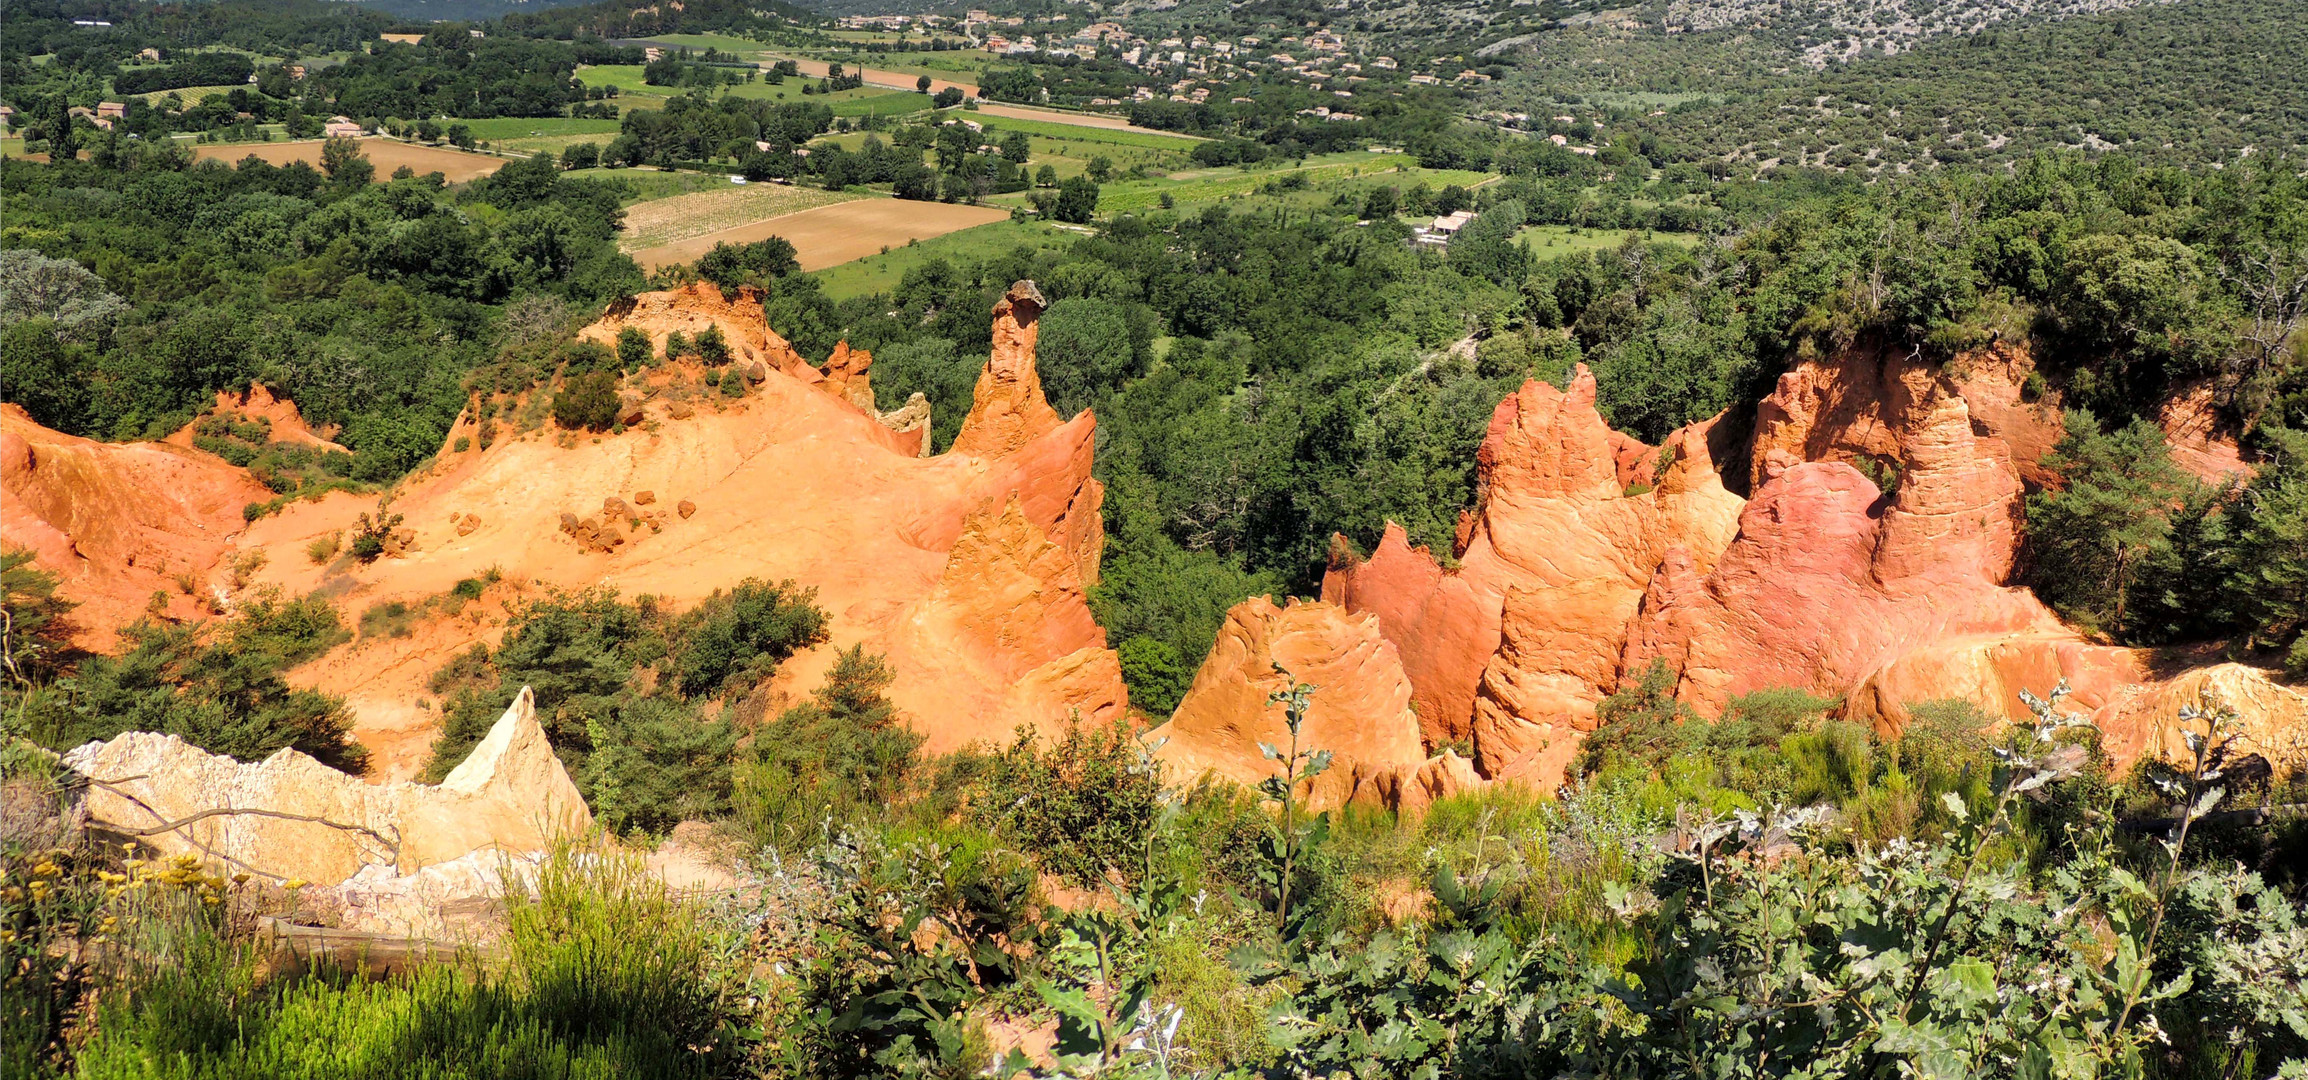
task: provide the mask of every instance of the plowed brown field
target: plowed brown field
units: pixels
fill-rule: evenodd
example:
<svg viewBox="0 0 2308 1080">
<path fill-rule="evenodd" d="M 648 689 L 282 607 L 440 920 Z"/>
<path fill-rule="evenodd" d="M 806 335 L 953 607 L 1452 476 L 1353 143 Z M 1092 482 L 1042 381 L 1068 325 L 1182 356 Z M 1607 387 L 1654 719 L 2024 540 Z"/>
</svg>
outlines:
<svg viewBox="0 0 2308 1080">
<path fill-rule="evenodd" d="M 468 181 L 492 173 L 506 164 L 507 159 L 440 147 L 431 147 L 372 137 L 359 139 L 363 154 L 375 165 L 375 182 L 384 182 L 403 164 L 420 174 L 439 171 L 452 183 Z M 231 164 L 252 155 L 278 166 L 301 160 L 318 167 L 321 159 L 322 140 L 307 140 L 294 142 L 201 144 L 194 147 L 196 157 L 219 159 Z"/>
<path fill-rule="evenodd" d="M 748 243 L 779 235 L 794 244 L 802 270 L 814 270 L 846 263 L 916 239 L 925 239 L 1008 218 L 1009 211 L 998 208 L 871 197 L 778 216 L 630 253 L 647 270 L 695 260 L 721 242 Z"/>
</svg>

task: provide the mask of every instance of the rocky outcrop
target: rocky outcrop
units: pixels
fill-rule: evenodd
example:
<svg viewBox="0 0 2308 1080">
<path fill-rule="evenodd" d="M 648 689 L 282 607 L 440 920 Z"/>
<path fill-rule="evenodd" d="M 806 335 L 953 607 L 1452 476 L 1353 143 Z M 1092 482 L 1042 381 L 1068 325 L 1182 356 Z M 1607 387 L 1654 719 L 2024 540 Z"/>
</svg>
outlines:
<svg viewBox="0 0 2308 1080">
<path fill-rule="evenodd" d="M 2063 633 L 2034 633 L 1946 641 L 1905 653 L 1869 676 L 1847 697 L 1847 717 L 1870 724 L 1885 737 L 1897 736 L 1912 720 L 1914 707 L 1925 702 L 1952 699 L 1978 704 L 1990 717 L 2023 720 L 2030 714 L 2017 695 L 2023 690 L 2042 695 L 2064 681 L 2073 691 L 2063 707 L 2089 717 L 2102 733 L 2102 747 L 2121 770 L 2145 755 L 2180 760 L 2188 755 L 2176 719 L 2181 706 L 2217 701 L 2236 709 L 2242 722 L 2237 749 L 2279 762 L 2298 761 L 2308 754 L 2308 693 L 2274 682 L 2264 670 L 2229 662 L 2171 671 L 2161 669 L 2154 650 L 2092 644 Z"/>
<path fill-rule="evenodd" d="M 1102 726 L 1124 717 L 1128 700 L 1117 659 L 1089 610 L 1086 587 L 1071 553 L 1045 536 L 1015 498 L 967 517 L 933 589 L 900 612 L 886 641 L 893 665 L 936 674 L 898 696 L 920 720 L 932 752 L 950 751 L 973 741 L 1006 738 L 1008 730 L 989 732 L 979 718 L 995 714 L 1052 734 L 1073 720 Z"/>
<path fill-rule="evenodd" d="M 1019 281 L 1008 290 L 995 307 L 991 354 L 974 390 L 972 407 L 952 448 L 954 452 L 986 457 L 1001 457 L 1013 453 L 1060 426 L 1060 419 L 1044 398 L 1034 357 L 1039 315 L 1047 303 L 1032 281 Z"/>
<path fill-rule="evenodd" d="M 930 402 L 922 392 L 916 390 L 899 409 L 876 413 L 878 421 L 901 436 L 913 438 L 915 444 L 914 457 L 928 457 L 931 453 L 932 415 Z"/>
<path fill-rule="evenodd" d="M 1450 570 L 1391 527 L 1370 559 L 1358 559 L 1339 542 L 1323 590 L 1326 599 L 1374 616 L 1401 654 L 1427 745 L 1469 737 L 1483 775 L 1554 785 L 1595 721 L 1595 702 L 1655 662 L 1670 668 L 1681 699 L 1711 716 L 1742 692 L 1787 685 L 1849 700 L 1846 712 L 1895 731 L 1913 702 L 1930 697 L 1972 697 L 2002 717 L 2023 718 L 2018 689 L 2045 691 L 2066 676 L 2119 755 L 2153 752 L 2185 681 L 2155 675 L 2142 654 L 2082 642 L 2027 591 L 2009 586 L 2018 546 L 2023 478 L 2060 435 L 2058 410 L 2023 395 L 2033 367 L 2024 351 L 1996 346 L 1937 366 L 1865 349 L 1798 365 L 1759 407 L 1749 459 L 1730 464 L 1754 485 L 1750 503 L 1723 489 L 1719 464 L 1736 452 L 1718 420 L 1677 432 L 1655 451 L 1607 429 L 1593 410 L 1593 385 L 1582 370 L 1566 393 L 1533 383 L 1500 405 L 1480 452 L 1480 503 L 1461 523 Z M 2287 693 L 2248 668 L 2222 674 L 2222 686 L 2282 718 L 2299 715 Z"/>
<path fill-rule="evenodd" d="M 1293 600 L 1280 607 L 1258 596 L 1231 608 L 1213 647 L 1172 719 L 1147 735 L 1177 782 L 1212 775 L 1251 787 L 1280 768 L 1259 749 L 1261 743 L 1287 749 L 1291 743 L 1282 707 L 1270 698 L 1298 681 L 1314 686 L 1299 746 L 1333 752 L 1333 763 L 1304 793 L 1316 809 L 1356 802 L 1415 810 L 1438 798 L 1479 782 L 1463 759 L 1451 753 L 1430 762 L 1423 748 L 1418 718 L 1411 708 L 1412 688 L 1394 645 L 1381 634 L 1376 616 L 1353 614 L 1334 604 Z"/>
<path fill-rule="evenodd" d="M 1714 421 L 1680 430 L 1655 450 L 1610 429 L 1596 412 L 1594 378 L 1581 366 L 1566 390 L 1530 381 L 1498 406 L 1479 454 L 1480 503 L 1461 524 L 1456 567 L 1445 571 L 1430 553 L 1410 548 L 1401 530 L 1391 527 L 1369 560 L 1356 560 L 1340 546 L 1324 582 L 1324 599 L 1355 611 L 1375 614 L 1386 637 L 1400 649 L 1427 745 L 1470 739 L 1487 776 L 1520 775 L 1563 736 L 1591 727 L 1594 703 L 1615 689 L 1625 632 L 1656 569 L 1674 549 L 1707 567 L 1730 539 L 1742 500 L 1723 487 L 1716 462 L 1723 438 Z"/>
<path fill-rule="evenodd" d="M 1900 487 L 1887 497 L 1859 470 L 1837 461 L 1772 466 L 1740 520 L 1740 532 L 1710 574 L 1679 567 L 1659 578 L 1626 651 L 1623 671 L 1662 661 L 1679 674 L 1679 696 L 1707 713 L 1720 709 L 1732 695 L 1786 685 L 1839 696 L 1879 668 L 1909 652 L 1955 637 L 2058 631 L 2058 623 L 2030 592 L 2004 585 L 2016 553 L 2020 484 L 2001 441 L 1974 435 L 1965 399 L 1944 385 L 1917 405 L 1918 427 L 1902 433 Z"/>
<path fill-rule="evenodd" d="M 252 383 L 245 395 L 219 390 L 210 415 L 226 416 L 237 421 L 263 423 L 268 433 L 266 441 L 310 446 L 326 452 L 348 452 L 346 448 L 317 434 L 308 427 L 295 404 L 284 398 L 276 398 L 263 383 Z M 172 445 L 193 448 L 198 420 L 169 435 L 164 441 Z"/>
<path fill-rule="evenodd" d="M 327 569 L 306 559 L 304 545 L 340 531 L 375 502 L 338 497 L 296 505 L 251 525 L 240 544 L 269 553 L 257 581 L 300 596 L 327 585 L 355 605 L 435 597 L 492 568 L 535 593 L 607 585 L 679 610 L 749 577 L 813 587 L 830 620 L 831 643 L 785 663 L 775 690 L 801 697 L 819 685 L 838 650 L 857 645 L 889 657 L 897 672 L 889 696 L 943 748 L 1006 739 L 1020 723 L 1048 731 L 1077 711 L 1090 720 L 1119 716 L 1127 703 L 1116 661 L 1086 604 L 1102 550 L 1101 488 L 1091 476 L 1097 419 L 1086 413 L 998 456 L 963 453 L 919 457 L 926 426 L 905 436 L 827 389 L 831 383 L 765 367 L 761 382 L 741 398 L 714 398 L 676 419 L 695 367 L 667 364 L 628 381 L 649 421 L 581 440 L 505 427 L 487 448 L 449 455 L 399 487 L 392 506 L 416 537 L 410 557 Z M 348 699 L 360 738 L 402 745 L 431 723 L 426 667 L 502 630 L 500 607 L 485 606 L 492 624 L 419 625 L 429 661 L 347 664 L 339 654 L 294 676 Z M 630 309 L 587 332 L 598 340 L 624 319 L 705 303 L 704 315 L 727 318 L 718 293 L 696 289 L 637 298 Z M 835 368 L 861 380 L 870 367 L 854 349 Z M 1031 353 L 1009 357 L 1012 372 L 1032 375 Z"/>
<path fill-rule="evenodd" d="M 579 337 L 613 349 L 620 333 L 629 326 L 648 334 L 653 351 L 661 354 L 670 334 L 678 332 L 691 339 L 710 327 L 719 329 L 729 346 L 732 362 L 746 366 L 759 363 L 809 383 L 819 381 L 817 370 L 767 324 L 762 308 L 763 293 L 756 286 L 741 286 L 734 294 L 725 294 L 714 282 L 700 281 L 677 289 L 646 293 L 614 302 L 602 318 L 582 331 Z"/>
<path fill-rule="evenodd" d="M 2214 383 L 2208 379 L 2191 382 L 2165 401 L 2158 411 L 2157 421 L 2164 433 L 2174 463 L 2206 484 L 2221 485 L 2233 479 L 2249 480 L 2253 469 L 2244 463 L 2233 426 L 2221 416 L 2216 403 Z"/>
<path fill-rule="evenodd" d="M 243 763 L 193 747 L 175 736 L 138 731 L 81 746 L 65 755 L 66 764 L 90 779 L 86 807 L 93 824 L 135 834 L 164 855 L 186 855 L 282 883 L 298 879 L 326 889 L 359 877 L 365 890 L 391 889 L 391 882 L 450 864 L 545 850 L 558 837 L 585 833 L 592 818 L 537 722 L 533 697 L 526 688 L 471 753 L 440 785 L 369 785 L 293 750 L 281 750 L 260 763 Z M 407 890 L 437 900 L 438 889 Z"/>
<path fill-rule="evenodd" d="M 820 371 L 826 390 L 871 414 L 878 415 L 870 380 L 871 354 L 863 349 L 853 349 L 844 341 L 839 342 Z"/>
<path fill-rule="evenodd" d="M 235 534 L 244 529 L 243 507 L 273 496 L 239 469 L 205 453 L 162 443 L 106 444 L 63 434 L 38 425 L 15 404 L 0 404 L 0 543 L 33 551 L 37 566 L 59 575 L 59 594 L 79 605 L 72 618 L 84 647 L 110 650 L 115 631 L 142 616 L 160 593 L 166 614 L 189 618 L 210 595 L 204 581 L 220 565 Z"/>
<path fill-rule="evenodd" d="M 2002 344 L 1963 354 L 1943 364 L 1872 347 L 1856 348 L 1801 362 L 1781 376 L 1773 392 L 1758 404 L 1749 483 L 1760 487 L 1769 471 L 1802 462 L 1842 461 L 1883 479 L 1902 466 L 1904 433 L 1918 430 L 1926 421 L 1925 410 L 1947 392 L 1962 398 L 1978 433 L 2000 441 L 2017 475 L 2033 487 L 2042 483 L 2040 460 L 2064 434 L 2061 410 L 2049 397 L 2029 402 L 2026 391 L 2035 364 L 2026 349 Z"/>
</svg>

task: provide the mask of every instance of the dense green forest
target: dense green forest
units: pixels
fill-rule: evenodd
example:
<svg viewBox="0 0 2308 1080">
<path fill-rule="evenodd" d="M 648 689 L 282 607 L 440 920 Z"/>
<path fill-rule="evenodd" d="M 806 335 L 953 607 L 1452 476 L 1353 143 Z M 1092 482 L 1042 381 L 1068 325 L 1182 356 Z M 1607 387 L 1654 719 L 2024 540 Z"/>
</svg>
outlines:
<svg viewBox="0 0 2308 1080">
<path fill-rule="evenodd" d="M 1938 40 L 1897 56 L 1833 65 L 1809 78 L 1697 79 L 1676 89 L 1701 95 L 1656 117 L 1630 107 L 1623 118 L 1634 130 L 1655 132 L 1706 155 L 1873 171 L 2012 161 L 2052 148 L 2120 149 L 2136 159 L 2155 162 L 2205 163 L 2302 152 L 2308 75 L 2294 59 L 2308 48 L 2308 30 L 2283 0 L 2193 0 Z M 1505 98 L 1548 113 L 1579 94 L 1544 64 L 1519 67 Z M 1624 67 L 1649 79 L 1682 66 L 1664 55 L 1687 46 L 1681 42 L 1636 44 Z"/>
</svg>

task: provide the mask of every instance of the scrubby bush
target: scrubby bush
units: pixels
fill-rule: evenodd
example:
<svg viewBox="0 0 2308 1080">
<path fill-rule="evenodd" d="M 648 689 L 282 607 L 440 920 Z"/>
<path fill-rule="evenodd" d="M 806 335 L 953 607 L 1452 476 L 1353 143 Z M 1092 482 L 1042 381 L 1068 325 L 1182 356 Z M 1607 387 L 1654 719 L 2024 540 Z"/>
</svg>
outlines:
<svg viewBox="0 0 2308 1080">
<path fill-rule="evenodd" d="M 620 330 L 616 340 L 615 353 L 619 363 L 626 370 L 637 370 L 648 366 L 654 357 L 649 335 L 636 327 L 628 326 Z"/>
<path fill-rule="evenodd" d="M 1034 855 L 1044 867 L 1078 882 L 1097 883 L 1111 873 L 1133 880 L 1145 870 L 1148 843 L 1162 792 L 1159 768 L 1125 721 L 1101 727 L 1070 723 L 1062 736 L 1047 740 L 1021 727 L 1010 745 L 991 756 L 981 780 L 982 795 L 972 802 L 972 817 Z"/>
<path fill-rule="evenodd" d="M 560 390 L 552 398 L 552 416 L 562 427 L 577 430 L 606 431 L 615 423 L 621 403 L 617 390 L 617 379 L 612 373 L 595 371 L 571 376 L 565 379 Z"/>
<path fill-rule="evenodd" d="M 750 579 L 727 591 L 719 590 L 674 621 L 668 633 L 675 642 L 665 668 L 672 687 L 689 696 L 718 694 L 738 685 L 756 683 L 797 651 L 825 640 L 827 615 L 815 605 L 815 589 L 801 589 L 790 581 L 771 583 Z"/>
<path fill-rule="evenodd" d="M 350 736 L 350 719 L 340 699 L 316 691 L 290 688 L 281 676 L 285 669 L 324 651 L 345 637 L 332 610 L 322 601 L 310 598 L 290 603 L 258 602 L 237 618 L 217 624 L 164 625 L 142 620 L 122 631 L 123 650 L 116 656 L 90 656 L 69 676 L 24 699 L 25 719 L 35 739 L 60 750 L 134 729 L 174 734 L 203 749 L 253 762 L 285 747 L 298 749 L 330 765 L 357 773 L 365 767 L 368 752 Z"/>
<path fill-rule="evenodd" d="M 660 830 L 684 820 L 727 813 L 738 734 L 726 711 L 709 720 L 702 708 L 711 696 L 742 697 L 796 651 L 821 641 L 826 620 L 810 593 L 788 582 L 772 584 L 748 580 L 677 618 L 664 613 L 652 596 L 628 603 L 610 589 L 556 594 L 516 611 L 501 647 L 458 656 L 435 677 L 435 693 L 452 694 L 427 772 L 438 780 L 464 759 L 525 685 L 533 689 L 546 735 L 600 818 L 618 830 Z"/>
<path fill-rule="evenodd" d="M 918 756 L 924 737 L 902 721 L 884 693 L 896 674 L 887 662 L 854 646 L 840 654 L 822 686 L 813 691 L 810 700 L 788 709 L 755 731 L 737 766 L 736 805 L 739 818 L 760 844 L 796 851 L 819 839 L 829 823 L 882 820 L 911 793 L 924 767 Z"/>
</svg>

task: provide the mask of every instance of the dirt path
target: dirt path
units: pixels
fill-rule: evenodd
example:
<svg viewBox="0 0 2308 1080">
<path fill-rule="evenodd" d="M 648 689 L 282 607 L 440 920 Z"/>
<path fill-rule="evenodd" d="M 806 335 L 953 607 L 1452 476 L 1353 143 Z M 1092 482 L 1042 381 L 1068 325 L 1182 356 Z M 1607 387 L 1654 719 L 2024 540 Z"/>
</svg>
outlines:
<svg viewBox="0 0 2308 1080">
<path fill-rule="evenodd" d="M 794 243 L 802 270 L 809 271 L 838 265 L 919 239 L 926 239 L 1008 218 L 1010 212 L 1000 208 L 869 197 L 770 218 L 631 253 L 647 271 L 672 264 L 694 261 L 718 243 L 752 243 L 774 235 Z"/>
</svg>

